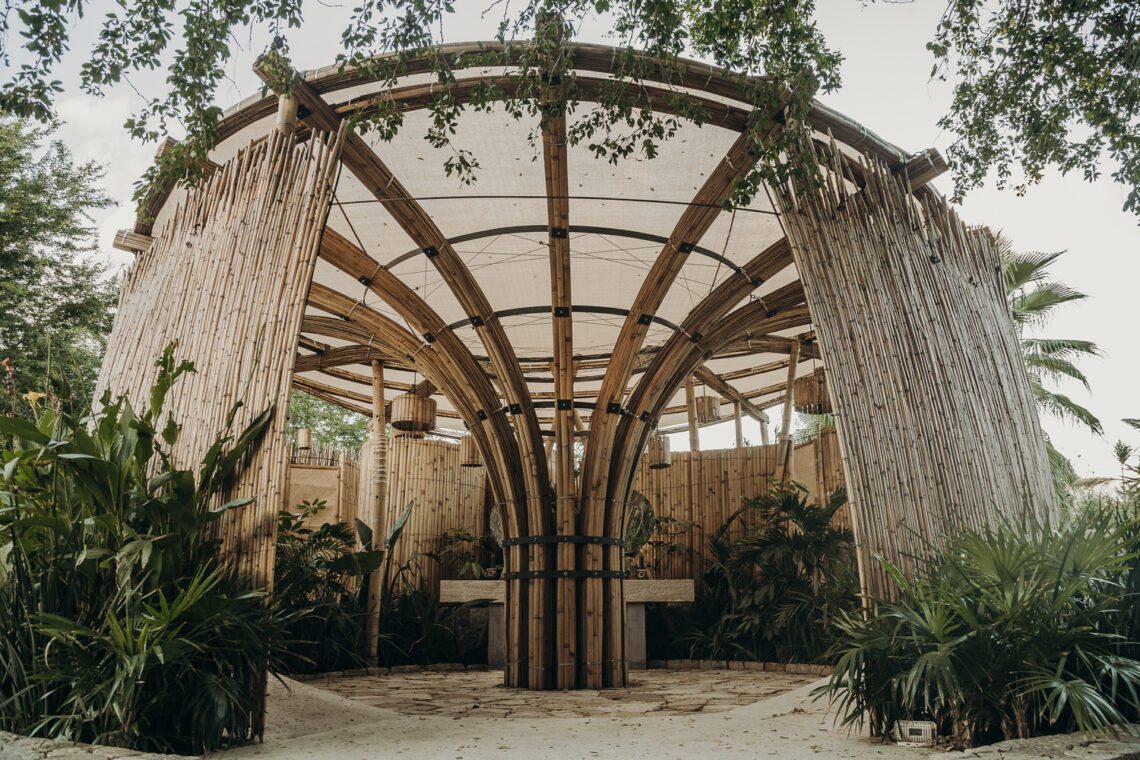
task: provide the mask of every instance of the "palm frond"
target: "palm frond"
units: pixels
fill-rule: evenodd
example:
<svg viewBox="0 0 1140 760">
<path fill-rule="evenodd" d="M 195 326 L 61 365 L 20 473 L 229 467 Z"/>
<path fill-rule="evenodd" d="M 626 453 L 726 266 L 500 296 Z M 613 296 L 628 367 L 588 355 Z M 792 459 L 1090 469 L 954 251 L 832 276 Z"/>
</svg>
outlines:
<svg viewBox="0 0 1140 760">
<path fill-rule="evenodd" d="M 1098 418 L 1087 409 L 1074 401 L 1066 395 L 1046 389 L 1040 383 L 1030 382 L 1038 406 L 1040 410 L 1065 421 L 1083 424 L 1096 434 L 1103 434 L 1103 428 Z"/>
</svg>

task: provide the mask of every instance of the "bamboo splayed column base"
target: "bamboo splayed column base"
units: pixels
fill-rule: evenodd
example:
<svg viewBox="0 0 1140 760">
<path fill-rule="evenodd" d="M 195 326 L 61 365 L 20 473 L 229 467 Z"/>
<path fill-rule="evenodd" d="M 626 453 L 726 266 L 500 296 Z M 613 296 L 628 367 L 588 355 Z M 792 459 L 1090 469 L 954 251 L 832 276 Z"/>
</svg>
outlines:
<svg viewBox="0 0 1140 760">
<path fill-rule="evenodd" d="M 927 190 L 912 195 L 903 175 L 897 176 L 868 156 L 855 163 L 833 146 L 818 173 L 822 184 L 816 189 L 784 185 L 777 193 L 822 349 L 844 463 L 864 591 L 888 595 L 893 585 L 874 557 L 883 556 L 909 572 L 918 558 L 955 526 L 979 527 L 1005 516 L 1051 514 L 1055 508 L 1042 432 L 1004 294 L 999 259 L 983 232 L 968 229 L 945 203 Z"/>
</svg>

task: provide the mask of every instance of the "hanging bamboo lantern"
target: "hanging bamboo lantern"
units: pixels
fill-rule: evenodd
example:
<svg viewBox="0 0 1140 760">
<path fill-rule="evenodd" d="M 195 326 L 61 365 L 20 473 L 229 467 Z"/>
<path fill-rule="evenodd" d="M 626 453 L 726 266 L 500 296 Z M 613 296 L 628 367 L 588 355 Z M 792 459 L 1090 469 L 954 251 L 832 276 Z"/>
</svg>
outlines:
<svg viewBox="0 0 1140 760">
<path fill-rule="evenodd" d="M 394 429 L 405 432 L 422 432 L 434 429 L 436 422 L 436 401 L 429 397 L 412 394 L 403 394 L 393 398 L 391 404 L 391 424 Z"/>
<path fill-rule="evenodd" d="M 653 435 L 650 439 L 647 447 L 646 458 L 649 468 L 654 469 L 663 469 L 671 466 L 671 453 L 669 441 L 666 436 L 658 435 Z"/>
<path fill-rule="evenodd" d="M 461 439 L 460 446 L 460 465 L 464 467 L 479 467 L 483 466 L 482 460 L 477 446 L 472 435 L 466 435 Z"/>
<path fill-rule="evenodd" d="M 299 428 L 297 432 L 296 446 L 298 450 L 308 450 L 312 448 L 312 440 L 311 429 L 307 428 Z"/>
<path fill-rule="evenodd" d="M 720 419 L 720 398 L 713 395 L 702 395 L 695 398 L 696 412 L 698 423 L 703 424 L 714 422 Z"/>
<path fill-rule="evenodd" d="M 806 414 L 828 414 L 832 411 L 824 369 L 821 367 L 811 374 L 796 379 L 794 383 L 794 407 L 796 411 Z"/>
</svg>

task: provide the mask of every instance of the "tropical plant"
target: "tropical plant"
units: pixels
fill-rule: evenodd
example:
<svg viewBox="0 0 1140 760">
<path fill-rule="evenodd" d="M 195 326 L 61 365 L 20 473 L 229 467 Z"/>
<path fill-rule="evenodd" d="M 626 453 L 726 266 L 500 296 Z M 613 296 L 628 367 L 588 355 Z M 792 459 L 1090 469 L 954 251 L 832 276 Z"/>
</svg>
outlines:
<svg viewBox="0 0 1140 760">
<path fill-rule="evenodd" d="M 644 563 L 645 551 L 648 547 L 649 570 L 655 576 L 660 574 L 673 555 L 691 554 L 692 550 L 685 539 L 693 527 L 692 521 L 657 516 L 647 498 L 635 491 L 629 500 L 634 503 L 626 530 L 624 551 L 627 572 L 637 563 Z"/>
<path fill-rule="evenodd" d="M 289 637 L 294 643 L 284 664 L 290 673 L 339 670 L 364 664 L 365 641 L 368 607 L 367 577 L 380 566 L 384 552 L 367 547 L 357 550 L 357 533 L 346 522 L 325 523 L 314 529 L 310 526 L 328 506 L 324 501 L 304 501 L 295 512 L 284 510 L 279 513 L 275 566 L 274 598 L 289 614 Z"/>
<path fill-rule="evenodd" d="M 441 575 L 448 578 L 467 579 L 484 579 L 493 575 L 503 566 L 503 553 L 501 547 L 492 535 L 477 536 L 464 526 L 441 534 L 438 540 L 441 548 L 438 555 L 441 566 Z"/>
<path fill-rule="evenodd" d="M 220 495 L 239 473 L 267 427 L 272 409 L 260 414 L 237 436 L 230 432 L 239 404 L 195 471 L 179 469 L 168 454 L 178 438 L 178 426 L 164 412 L 166 395 L 179 376 L 194 369 L 189 362 L 176 363 L 168 346 L 158 363 L 158 379 L 140 412 L 124 397 L 103 396 L 99 410 L 82 418 L 51 407 L 39 408 L 33 418 L 0 417 L 0 456 L 3 478 L 0 494 L 0 726 L 6 730 L 142 749 L 199 753 L 253 737 L 261 710 L 265 673 L 279 663 L 286 643 L 281 612 L 223 566 L 210 527 L 227 512 L 249 505 L 248 497 L 219 504 Z"/>
<path fill-rule="evenodd" d="M 829 649 L 833 626 L 840 614 L 857 606 L 858 583 L 853 568 L 852 539 L 850 531 L 832 526 L 833 517 L 846 502 L 844 489 L 838 489 L 824 505 L 809 502 L 806 488 L 797 483 L 774 484 L 767 494 L 747 502 L 707 538 L 712 560 L 702 576 L 693 610 L 693 628 L 687 636 L 692 656 L 707 659 L 773 659 L 802 662 L 820 659 Z"/>
<path fill-rule="evenodd" d="M 1057 529 L 1047 524 L 1004 522 L 993 528 L 960 531 L 911 578 L 891 562 L 881 560 L 897 591 L 894 600 L 874 599 L 867 613 L 843 613 L 834 650 L 835 670 L 825 690 L 836 701 L 845 724 L 869 722 L 873 734 L 884 735 L 897 719 L 933 719 L 961 748 L 1001 736 L 1010 738 L 1050 732 L 1095 731 L 1123 723 L 1136 714 L 1140 664 L 1135 657 L 1134 616 L 1131 594 L 1136 585 L 1136 521 L 1091 514 Z"/>
<path fill-rule="evenodd" d="M 1074 380 L 1089 388 L 1087 378 L 1077 365 L 1081 359 L 1100 356 L 1099 348 L 1091 341 L 1068 338 L 1038 337 L 1034 335 L 1048 324 L 1058 307 L 1086 299 L 1087 295 L 1051 278 L 1047 270 L 1064 252 L 1042 253 L 1036 252 L 1026 253 L 1014 251 L 1011 241 L 998 232 L 994 237 L 995 246 L 1001 259 L 1003 278 L 1007 299 L 1017 332 L 1032 392 L 1040 412 L 1067 421 L 1083 425 L 1097 435 L 1103 432 L 1101 423 L 1089 410 L 1066 395 L 1051 388 L 1051 384 L 1063 380 Z M 1069 502 L 1069 488 L 1076 479 L 1076 474 L 1070 461 L 1045 439 L 1056 492 L 1063 504 Z"/>
</svg>

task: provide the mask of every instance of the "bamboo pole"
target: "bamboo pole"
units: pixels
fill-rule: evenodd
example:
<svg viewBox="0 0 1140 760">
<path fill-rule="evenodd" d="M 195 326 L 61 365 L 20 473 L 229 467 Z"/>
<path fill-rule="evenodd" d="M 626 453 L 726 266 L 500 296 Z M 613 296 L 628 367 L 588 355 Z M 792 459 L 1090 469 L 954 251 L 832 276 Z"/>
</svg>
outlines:
<svg viewBox="0 0 1140 760">
<path fill-rule="evenodd" d="M 791 423 L 794 400 L 793 395 L 800 345 L 797 341 L 793 343 L 789 359 L 788 374 L 784 399 L 782 420 L 779 440 L 781 447 L 781 455 L 780 478 L 781 482 L 787 482 L 790 475 L 793 447 L 791 428 Z"/>
<path fill-rule="evenodd" d="M 690 376 L 687 380 L 685 386 L 685 391 L 690 451 L 697 452 L 700 450 L 699 439 L 699 430 L 696 406 L 696 399 L 693 378 Z"/>
<path fill-rule="evenodd" d="M 735 444 L 737 449 L 743 448 L 743 433 L 742 426 L 741 405 L 739 401 L 733 401 L 734 412 L 735 434 Z"/>
<path fill-rule="evenodd" d="M 384 364 L 374 358 L 371 362 L 372 378 L 371 459 L 368 464 L 371 471 L 371 505 L 373 540 L 373 548 L 377 547 L 386 530 L 384 517 L 387 498 L 387 424 L 385 414 Z M 383 591 L 380 587 L 381 577 L 378 569 L 371 574 L 369 586 L 367 643 L 367 656 L 371 663 L 375 663 L 378 655 L 380 609 Z"/>
</svg>

